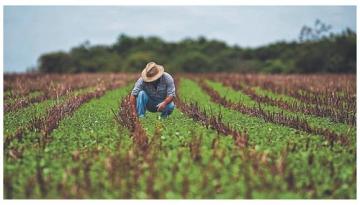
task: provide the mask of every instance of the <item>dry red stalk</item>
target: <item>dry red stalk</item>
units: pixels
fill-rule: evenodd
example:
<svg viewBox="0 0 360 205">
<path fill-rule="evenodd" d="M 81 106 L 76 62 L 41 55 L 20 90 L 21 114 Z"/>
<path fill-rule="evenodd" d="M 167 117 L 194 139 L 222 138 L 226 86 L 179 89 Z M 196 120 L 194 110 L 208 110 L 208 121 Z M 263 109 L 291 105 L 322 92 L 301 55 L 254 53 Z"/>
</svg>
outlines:
<svg viewBox="0 0 360 205">
<path fill-rule="evenodd" d="M 190 183 L 188 177 L 186 176 L 184 176 L 182 184 L 182 189 L 181 193 L 183 198 L 187 198 L 187 193 L 188 195 Z"/>
<path fill-rule="evenodd" d="M 148 138 L 146 134 L 146 132 L 143 128 L 137 116 L 136 117 L 132 111 L 131 112 L 130 96 L 126 96 L 122 101 L 120 105 L 119 113 L 118 114 L 118 119 L 121 123 L 121 124 L 129 129 L 132 133 L 134 144 L 143 151 L 146 151 L 148 147 Z"/>
<path fill-rule="evenodd" d="M 39 184 L 40 190 L 42 197 L 43 198 L 45 198 L 47 194 L 47 188 L 46 183 L 47 185 L 45 178 L 44 180 L 43 172 L 43 168 L 40 164 L 40 158 L 38 155 L 37 159 L 36 172 L 36 176 L 38 184 Z"/>
<path fill-rule="evenodd" d="M 189 144 L 189 147 L 192 159 L 195 161 L 200 161 L 201 159 L 201 154 L 200 150 L 201 142 L 201 137 L 200 137 L 196 135 L 193 135 L 196 133 L 192 133 L 193 137 L 193 138 Z"/>
<path fill-rule="evenodd" d="M 7 199 L 12 199 L 13 197 L 14 188 L 13 185 L 12 180 L 13 176 L 9 175 L 5 175 L 4 178 L 3 187 L 4 185 L 4 198 Z"/>
<path fill-rule="evenodd" d="M 5 136 L 4 137 L 4 149 L 6 149 L 9 145 L 11 142 L 12 141 L 16 139 L 19 141 L 21 141 L 23 137 L 25 132 L 28 130 L 34 129 L 35 120 L 33 120 L 32 123 L 31 123 L 28 125 L 27 126 L 18 128 L 14 134 L 13 135 Z"/>
<path fill-rule="evenodd" d="M 21 108 L 29 106 L 31 104 L 43 101 L 48 98 L 44 95 L 40 95 L 35 97 L 29 98 L 22 98 L 18 100 L 17 100 L 13 103 L 5 103 L 4 106 L 4 113 L 17 110 Z"/>
</svg>

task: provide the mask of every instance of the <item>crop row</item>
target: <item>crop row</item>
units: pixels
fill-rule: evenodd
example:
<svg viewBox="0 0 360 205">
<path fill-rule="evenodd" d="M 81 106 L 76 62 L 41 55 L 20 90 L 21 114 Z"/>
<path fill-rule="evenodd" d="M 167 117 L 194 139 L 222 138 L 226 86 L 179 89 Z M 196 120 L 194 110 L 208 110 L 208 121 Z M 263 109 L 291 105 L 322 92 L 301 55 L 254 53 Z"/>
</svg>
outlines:
<svg viewBox="0 0 360 205">
<path fill-rule="evenodd" d="M 263 118 L 265 121 L 283 125 L 291 127 L 300 130 L 310 133 L 323 135 L 326 139 L 330 141 L 332 147 L 334 142 L 339 142 L 345 145 L 349 143 L 348 137 L 344 135 L 336 133 L 324 128 L 315 128 L 310 126 L 308 122 L 303 119 L 291 117 L 281 112 L 276 112 L 278 113 L 266 111 L 261 107 L 260 102 L 257 107 L 250 107 L 241 102 L 235 103 L 229 101 L 219 95 L 215 90 L 210 87 L 203 81 L 200 84 L 203 89 L 207 92 L 213 101 L 222 105 L 225 107 L 232 109 L 251 116 Z"/>
<path fill-rule="evenodd" d="M 106 156 L 110 155 L 121 144 L 123 148 L 127 147 L 128 141 L 127 133 L 118 127 L 110 110 L 118 108 L 118 100 L 128 93 L 129 87 L 112 90 L 107 92 L 100 98 L 94 98 L 87 103 L 82 104 L 73 114 L 64 116 L 59 123 L 59 126 L 49 133 L 51 140 L 42 147 L 34 145 L 32 140 L 25 140 L 26 148 L 22 150 L 24 153 L 17 159 L 7 156 L 5 159 L 4 171 L 5 192 L 6 198 L 76 198 L 88 197 L 87 193 L 92 194 L 102 193 L 101 185 L 96 184 L 105 182 L 104 186 L 108 185 L 104 173 L 105 169 L 102 166 L 106 160 Z M 41 133 L 27 133 L 26 139 L 36 136 L 42 137 Z"/>
<path fill-rule="evenodd" d="M 58 126 L 48 133 L 50 141 L 41 147 L 32 139 L 42 137 L 42 133 L 28 132 L 19 147 L 12 152 L 13 156 L 6 155 L 4 161 L 4 198 L 178 198 L 339 198 L 356 198 L 356 146 L 350 144 L 345 148 L 336 142 L 331 148 L 327 140 L 311 134 L 277 124 L 267 122 L 261 118 L 235 111 L 212 101 L 210 96 L 196 83 L 183 78 L 177 85 L 176 110 L 166 119 L 157 119 L 159 113 L 147 113 L 145 118 L 137 119 L 130 111 L 128 95 L 131 86 L 105 92 L 102 97 L 94 98 L 83 104 L 70 115 L 66 115 L 58 122 Z M 15 141 L 10 148 L 17 148 Z M 228 92 L 239 97 L 238 93 Z"/>
<path fill-rule="evenodd" d="M 180 92 L 181 96 L 189 101 L 199 103 L 199 106 L 208 110 L 212 110 L 212 114 L 215 115 L 222 113 L 224 122 L 241 129 L 247 129 L 249 136 L 249 145 L 254 147 L 257 152 L 264 150 L 272 155 L 277 157 L 278 166 L 283 166 L 285 171 L 282 176 L 286 179 L 289 189 L 302 193 L 311 198 L 337 196 L 344 194 L 349 196 L 354 194 L 355 187 L 354 176 L 356 179 L 355 156 L 354 154 L 356 149 L 353 144 L 349 144 L 347 149 L 345 149 L 337 143 L 331 147 L 326 140 L 318 137 L 314 135 L 296 131 L 290 128 L 267 122 L 256 117 L 245 115 L 240 112 L 236 112 L 211 101 L 211 97 L 205 94 L 197 84 L 192 81 L 186 79 L 181 81 L 180 86 Z M 265 187 L 272 186 L 265 183 L 261 185 Z M 272 190 L 278 190 L 274 186 Z M 278 182 L 278 178 L 273 182 Z M 254 182 L 250 180 L 250 184 Z"/>
<path fill-rule="evenodd" d="M 201 112 L 197 106 L 184 103 L 177 99 L 175 104 L 182 112 L 175 110 L 171 117 L 165 121 L 161 120 L 156 120 L 155 114 L 150 114 L 143 122 L 144 126 L 154 132 L 158 137 L 151 137 L 155 141 L 160 140 L 160 144 L 157 149 L 159 153 L 157 157 L 158 161 L 152 163 L 154 167 L 158 172 L 153 177 L 163 179 L 164 184 L 155 179 L 151 180 L 160 185 L 154 187 L 156 194 L 154 198 L 195 198 L 252 198 L 257 196 L 266 197 L 272 197 L 266 194 L 267 190 L 280 186 L 280 184 L 292 184 L 291 178 L 282 177 L 281 175 L 287 175 L 285 154 L 278 159 L 268 153 L 257 151 L 252 148 L 245 146 L 234 138 L 234 133 L 239 131 L 233 130 L 229 135 L 233 137 L 232 141 L 222 133 L 224 128 L 216 129 L 203 115 L 216 120 L 216 117 Z M 217 126 L 226 127 L 224 123 L 217 119 Z M 179 183 L 176 187 L 169 186 L 179 179 Z M 173 176 L 173 180 L 164 179 L 165 176 Z M 184 148 L 188 148 L 189 155 L 184 152 Z M 271 183 L 274 176 L 278 177 L 277 180 Z M 266 189 L 260 186 L 267 184 Z M 172 195 L 167 195 L 171 189 Z M 167 170 L 173 172 L 169 175 Z M 189 118 L 194 120 L 192 123 Z"/>
<path fill-rule="evenodd" d="M 35 94 L 29 94 L 29 96 L 21 97 L 18 98 L 5 101 L 4 106 L 4 112 L 14 111 L 20 108 L 22 108 L 31 105 L 31 104 L 43 101 L 47 99 L 47 97 L 41 93 L 39 94 L 33 95 Z"/>
<path fill-rule="evenodd" d="M 164 143 L 159 141 L 162 131 L 158 131 L 152 136 L 152 140 L 148 147 L 148 153 L 146 158 L 132 146 L 127 146 L 124 142 L 128 137 L 124 132 L 114 133 L 114 123 L 111 123 L 111 110 L 117 101 L 115 97 L 108 98 L 106 94 L 107 101 L 103 98 L 87 103 L 76 111 L 74 115 L 65 117 L 61 122 L 59 127 L 52 133 L 53 139 L 39 156 L 35 156 L 29 148 L 21 159 L 23 165 L 16 165 L 12 173 L 7 170 L 17 161 L 7 161 L 5 184 L 7 198 L 15 197 L 38 198 L 59 198 L 109 197 L 132 198 L 143 198 L 145 193 L 149 198 L 170 197 L 176 197 L 178 193 L 185 197 L 197 196 L 190 191 L 191 180 L 198 182 L 199 178 L 188 177 L 182 172 L 188 169 L 185 163 L 188 159 L 186 153 L 173 150 L 173 154 L 163 155 L 158 143 Z M 183 178 L 180 182 L 181 186 L 177 186 L 178 179 L 172 178 L 171 173 Z M 169 176 L 172 182 L 162 184 L 164 175 Z M 35 162 L 25 171 L 20 168 L 30 162 Z M 205 182 L 212 187 L 210 181 L 212 177 L 208 171 L 208 178 Z M 197 145 L 189 142 L 189 147 L 193 147 L 193 154 Z M 222 150 L 218 142 L 213 145 L 217 147 L 217 151 Z M 174 163 L 173 159 L 181 161 L 183 165 Z M 223 154 L 214 155 L 218 161 Z M 116 146 L 107 138 L 118 142 Z M 205 167 L 200 170 L 205 172 L 210 167 Z M 211 170 L 220 173 L 214 166 Z M 169 164 L 165 164 L 169 159 L 173 161 Z M 176 170 L 177 166 L 179 170 L 170 172 L 166 170 Z M 114 147 L 108 152 L 108 146 Z M 206 196 L 210 196 L 214 192 L 209 192 Z M 171 184 L 176 185 L 176 187 L 170 188 Z M 188 121 L 187 125 L 195 124 Z M 191 138 L 191 133 L 187 133 L 188 137 Z M 196 130 L 202 127 L 198 125 Z M 178 192 L 177 187 L 182 191 Z M 112 97 L 116 93 L 112 92 Z M 203 143 L 198 143 L 199 147 Z M 170 165 L 171 169 L 167 169 Z M 166 187 L 169 189 L 161 189 Z"/>
<path fill-rule="evenodd" d="M 229 135 L 233 137 L 234 143 L 239 149 L 239 157 L 243 163 L 248 162 L 244 165 L 251 166 L 252 174 L 248 174 L 251 168 L 247 167 L 244 171 L 244 179 L 247 189 L 244 196 L 246 198 L 252 198 L 252 190 L 251 179 L 253 173 L 260 176 L 260 181 L 265 185 L 269 186 L 264 174 L 265 168 L 274 176 L 282 176 L 282 181 L 286 183 L 289 190 L 294 190 L 294 178 L 293 171 L 289 170 L 286 170 L 286 157 L 288 152 L 291 151 L 288 145 L 281 153 L 280 157 L 277 158 L 268 153 L 258 151 L 248 146 L 248 139 L 249 137 L 246 131 L 241 132 L 223 123 L 221 113 L 216 118 L 213 114 L 207 115 L 205 111 L 201 111 L 197 103 L 190 102 L 189 104 L 185 103 L 177 98 L 176 100 L 176 104 L 182 112 L 194 120 L 199 122 L 208 128 L 210 127 L 216 130 L 218 134 Z M 195 143 L 191 143 L 191 147 L 190 151 L 197 150 L 194 159 L 202 158 L 199 155 L 199 143 L 197 140 Z M 214 141 L 211 147 L 216 150 L 216 142 Z M 193 149 L 193 144 L 198 145 Z M 212 113 L 211 109 L 209 113 Z"/>
<path fill-rule="evenodd" d="M 25 108 L 14 111 L 9 112 L 4 114 L 4 148 L 7 149 L 12 142 L 16 142 L 15 143 L 23 141 L 24 135 L 27 135 L 28 132 L 35 131 L 36 129 L 35 125 L 39 123 L 42 119 L 46 119 L 46 116 L 48 116 L 48 112 L 51 108 L 56 106 L 67 101 L 72 98 L 85 94 L 92 91 L 92 89 L 81 89 L 81 90 L 71 93 L 67 95 L 63 96 L 56 100 L 46 100 L 42 102 L 32 104 L 32 105 Z M 10 153 L 14 150 L 9 149 Z"/>
<path fill-rule="evenodd" d="M 316 128 L 324 128 L 328 129 L 333 132 L 344 135 L 349 136 L 352 141 L 353 141 L 355 137 L 356 131 L 354 126 L 343 123 L 335 122 L 329 118 L 325 117 L 321 117 L 312 115 L 308 115 L 300 112 L 293 112 L 270 104 L 264 103 L 254 100 L 248 95 L 241 91 L 237 91 L 220 83 L 207 80 L 206 84 L 216 91 L 222 97 L 231 102 L 236 103 L 240 102 L 249 107 L 259 107 L 259 103 L 263 110 L 273 113 L 282 113 L 287 116 L 294 118 L 298 118 L 307 122 L 311 127 Z M 277 99 L 278 96 L 275 94 L 271 94 L 270 96 Z M 266 91 L 265 94 L 269 94 Z"/>
<path fill-rule="evenodd" d="M 356 130 L 354 126 L 344 123 L 335 122 L 329 118 L 310 115 L 299 112 L 294 112 L 269 104 L 253 100 L 249 95 L 247 95 L 243 92 L 234 90 L 230 87 L 225 86 L 221 83 L 210 81 L 205 81 L 207 85 L 213 89 L 222 97 L 231 102 L 236 103 L 240 102 L 249 107 L 260 107 L 267 112 L 276 113 L 281 113 L 292 118 L 298 118 L 307 122 L 310 127 L 317 128 L 324 128 L 329 130 L 340 135 L 348 136 L 351 141 L 354 142 L 356 134 Z M 272 94 L 271 97 L 277 98 L 277 94 Z"/>
<path fill-rule="evenodd" d="M 202 124 L 208 128 L 209 127 L 213 128 L 214 129 L 219 133 L 232 136 L 236 145 L 240 147 L 240 148 L 247 147 L 248 141 L 248 136 L 246 132 L 246 130 L 242 132 L 239 132 L 239 131 L 232 128 L 228 125 L 226 125 L 221 121 L 222 117 L 220 114 L 216 117 L 212 115 L 207 115 L 206 112 L 202 112 L 198 106 L 197 104 L 193 103 L 187 104 L 178 99 L 177 98 L 176 103 L 176 104 L 182 111 L 184 113 L 188 116 L 196 121 L 198 121 Z"/>
<path fill-rule="evenodd" d="M 50 93 L 52 90 L 56 90 L 58 94 L 59 93 L 66 92 L 67 90 L 83 88 L 96 85 L 102 82 L 105 82 L 111 80 L 132 79 L 136 76 L 129 74 L 98 74 L 85 73 L 81 74 L 6 74 L 4 77 L 4 81 L 5 99 L 13 97 L 24 96 L 31 92 L 40 91 L 46 91 Z"/>
<path fill-rule="evenodd" d="M 134 142 L 134 143 L 137 147 L 138 148 L 145 153 L 147 149 L 148 145 L 148 138 L 144 129 L 143 129 L 137 116 L 134 116 L 134 113 L 131 111 L 130 96 L 126 96 L 122 101 L 120 105 L 119 112 L 117 116 L 117 118 L 120 124 L 129 129 L 129 130 L 132 134 Z"/>
<path fill-rule="evenodd" d="M 272 98 L 267 95 L 262 95 L 258 94 L 254 88 L 246 86 L 242 84 L 231 84 L 232 87 L 243 92 L 257 102 L 269 104 L 293 112 L 301 112 L 301 113 L 313 115 L 321 117 L 329 117 L 332 121 L 337 122 L 346 123 L 352 125 L 356 125 L 356 118 L 355 113 L 345 111 L 336 109 L 332 107 L 321 106 L 317 104 L 313 105 L 304 103 L 300 103 L 296 101 L 289 102 L 282 99 L 278 99 Z"/>
<path fill-rule="evenodd" d="M 332 107 L 342 111 L 355 112 L 356 106 L 355 87 L 356 83 L 354 76 L 350 75 L 314 75 L 310 76 L 292 75 L 285 76 L 281 75 L 255 75 L 249 74 L 245 75 L 239 74 L 220 74 L 216 75 L 205 75 L 206 78 L 224 82 L 225 84 L 233 86 L 235 89 L 241 87 L 243 84 L 249 86 L 257 86 L 276 93 L 288 95 L 305 103 L 310 104 Z"/>
<path fill-rule="evenodd" d="M 40 102 L 47 99 L 55 99 L 75 90 L 91 87 L 109 86 L 107 84 L 114 84 L 114 82 L 123 83 L 121 82 L 131 80 L 135 77 L 133 75 L 128 76 L 123 74 L 88 74 L 66 75 L 36 75 L 33 77 L 29 77 L 27 73 L 23 75 L 16 75 L 16 77 L 5 76 L 5 85 L 7 85 L 12 89 L 8 91 L 11 94 L 5 95 L 4 112 L 14 111 L 21 108 L 31 105 L 33 103 Z M 35 95 L 31 93 L 31 92 L 38 93 Z M 13 78 L 13 82 L 9 80 Z"/>
<path fill-rule="evenodd" d="M 70 115 L 79 107 L 93 98 L 96 98 L 101 96 L 108 90 L 114 89 L 120 86 L 124 85 L 125 82 L 120 82 L 116 81 L 111 83 L 97 87 L 94 91 L 88 92 L 78 96 L 76 95 L 63 102 L 59 104 L 55 105 L 48 110 L 46 115 L 38 117 L 33 118 L 29 124 L 23 127 L 19 127 L 13 135 L 5 136 L 5 140 L 4 145 L 6 149 L 10 143 L 14 140 L 21 141 L 27 131 L 36 131 L 41 133 L 42 137 L 39 138 L 38 142 L 41 147 L 45 147 L 47 142 L 50 140 L 49 135 L 58 125 L 58 124 L 65 116 Z"/>
</svg>

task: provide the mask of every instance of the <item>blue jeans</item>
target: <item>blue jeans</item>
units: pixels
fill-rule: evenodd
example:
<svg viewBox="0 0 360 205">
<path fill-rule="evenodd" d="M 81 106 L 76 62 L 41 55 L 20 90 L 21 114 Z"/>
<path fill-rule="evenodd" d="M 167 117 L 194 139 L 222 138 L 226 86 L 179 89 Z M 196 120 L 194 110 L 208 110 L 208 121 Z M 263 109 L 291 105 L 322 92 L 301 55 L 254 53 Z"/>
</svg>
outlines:
<svg viewBox="0 0 360 205">
<path fill-rule="evenodd" d="M 140 117 L 144 117 L 145 115 L 146 110 L 148 110 L 151 112 L 157 112 L 157 107 L 155 106 L 162 102 L 163 101 L 156 101 L 150 98 L 149 97 L 146 93 L 145 91 L 141 90 L 138 95 L 137 98 L 137 103 L 136 107 L 138 116 Z M 167 104 L 165 108 L 163 110 L 161 114 L 161 117 L 167 117 L 171 114 L 175 107 L 174 103 L 172 101 L 171 103 Z"/>
</svg>

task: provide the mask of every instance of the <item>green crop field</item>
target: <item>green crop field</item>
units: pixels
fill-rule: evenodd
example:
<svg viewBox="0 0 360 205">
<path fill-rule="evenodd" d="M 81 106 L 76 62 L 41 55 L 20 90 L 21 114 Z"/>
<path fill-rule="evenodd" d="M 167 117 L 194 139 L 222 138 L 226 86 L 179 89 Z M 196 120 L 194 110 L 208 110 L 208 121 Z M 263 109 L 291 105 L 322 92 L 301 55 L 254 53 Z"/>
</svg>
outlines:
<svg viewBox="0 0 360 205">
<path fill-rule="evenodd" d="M 4 198 L 9 199 L 50 199 L 76 198 L 101 199 L 105 198 L 126 199 L 306 199 L 356 199 L 356 75 L 255 75 L 217 73 L 213 74 L 189 74 L 175 75 L 176 87 L 175 109 L 168 119 L 160 119 L 158 113 L 147 113 L 145 118 L 137 119 L 130 111 L 128 97 L 138 75 L 121 73 L 117 74 L 76 74 L 72 75 L 12 74 L 4 75 L 4 131 L 3 135 L 4 157 Z"/>
</svg>

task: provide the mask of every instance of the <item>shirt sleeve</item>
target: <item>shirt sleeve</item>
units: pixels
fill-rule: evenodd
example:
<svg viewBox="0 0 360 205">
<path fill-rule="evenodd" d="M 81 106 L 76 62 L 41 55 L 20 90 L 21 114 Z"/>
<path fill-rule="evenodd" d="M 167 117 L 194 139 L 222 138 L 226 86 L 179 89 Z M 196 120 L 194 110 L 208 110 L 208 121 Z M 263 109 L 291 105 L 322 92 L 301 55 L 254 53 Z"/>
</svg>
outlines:
<svg viewBox="0 0 360 205">
<path fill-rule="evenodd" d="M 171 96 L 176 97 L 175 86 L 173 78 L 172 79 L 171 75 L 168 74 L 166 78 L 167 92 L 167 96 Z"/>
<path fill-rule="evenodd" d="M 143 87 L 144 83 L 142 78 L 140 77 L 135 84 L 135 85 L 131 93 L 131 95 L 136 96 L 138 95 L 141 90 L 143 90 Z"/>
</svg>

